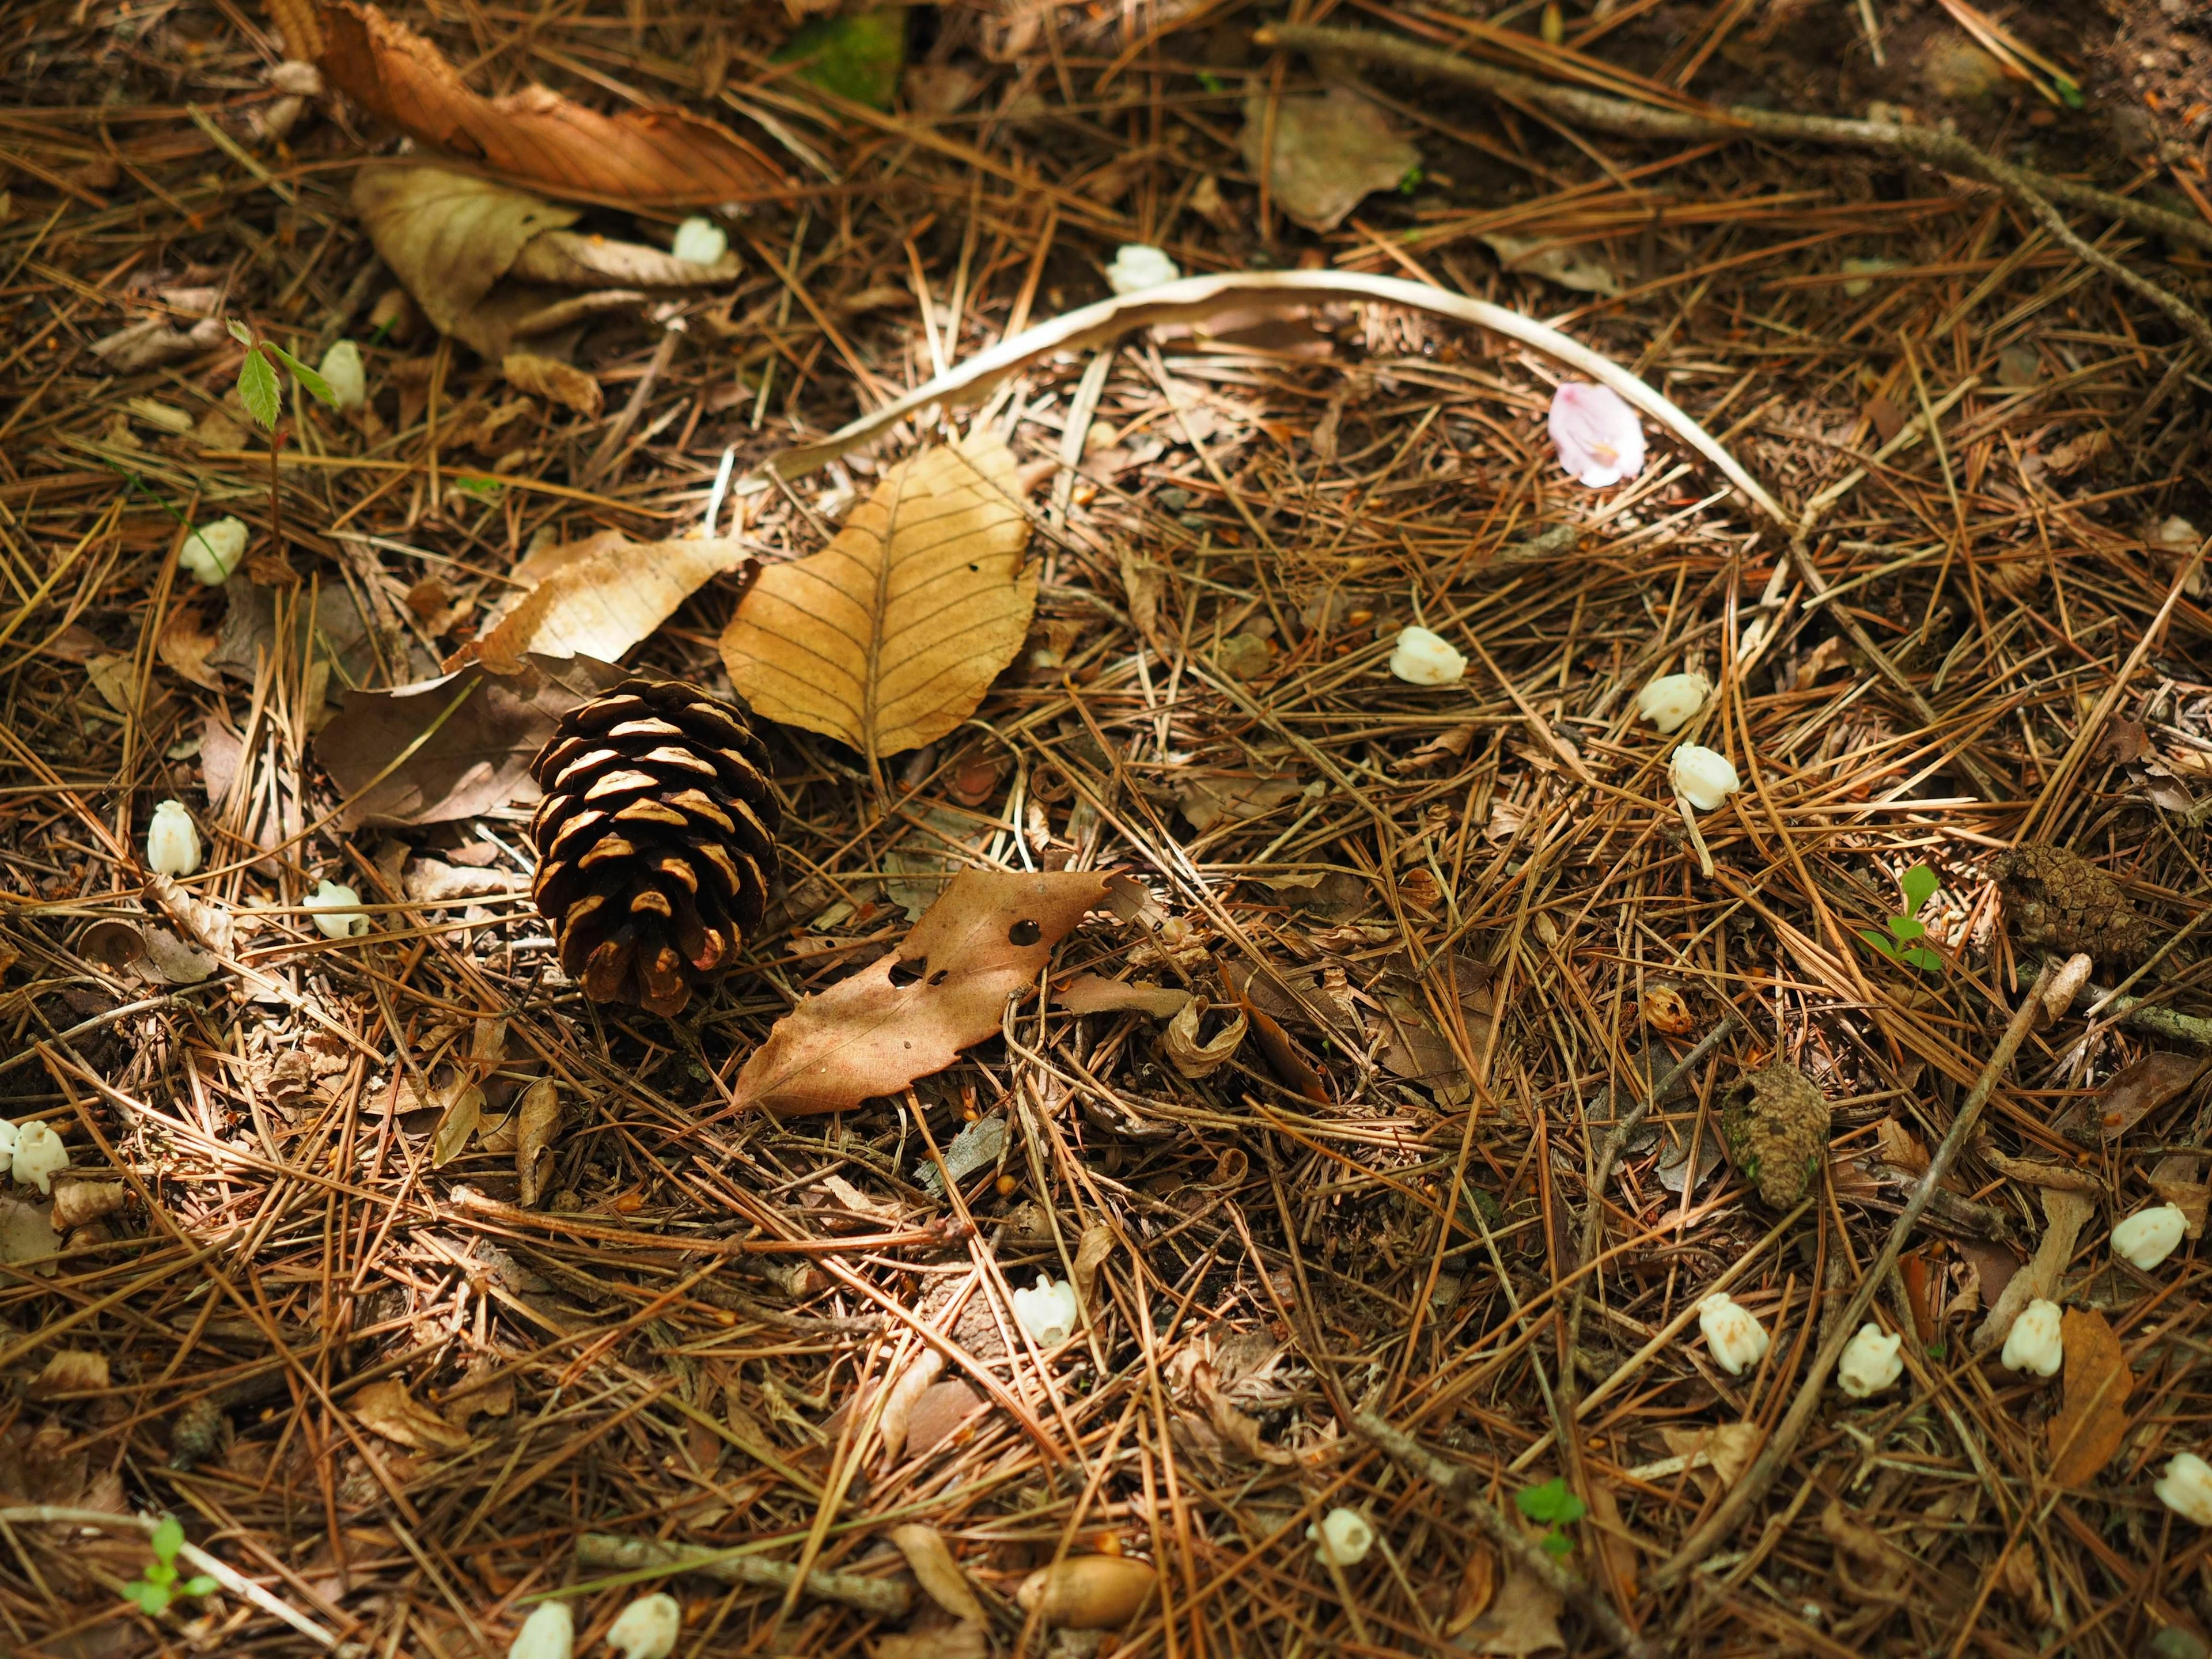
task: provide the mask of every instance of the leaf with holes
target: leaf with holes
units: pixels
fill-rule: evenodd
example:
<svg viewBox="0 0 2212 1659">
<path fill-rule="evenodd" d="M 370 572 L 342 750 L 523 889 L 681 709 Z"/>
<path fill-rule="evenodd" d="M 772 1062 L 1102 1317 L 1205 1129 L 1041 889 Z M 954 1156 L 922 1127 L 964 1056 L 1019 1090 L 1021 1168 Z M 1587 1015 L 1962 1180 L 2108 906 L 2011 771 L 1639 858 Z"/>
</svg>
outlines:
<svg viewBox="0 0 2212 1659">
<path fill-rule="evenodd" d="M 1105 903 L 1107 879 L 1097 872 L 1030 872 L 971 869 L 959 873 L 896 951 L 799 1005 L 777 1024 L 735 1080 L 735 1103 L 791 1115 L 846 1109 L 949 1066 L 967 1047 L 999 1033 L 1008 997 L 1033 986 L 1055 946 L 1091 908 Z"/>
<path fill-rule="evenodd" d="M 977 435 L 957 446 L 926 450 L 893 467 L 821 553 L 765 568 L 720 642 L 732 684 L 761 716 L 825 734 L 872 760 L 917 748 L 947 734 L 974 713 L 993 681 L 1019 650 L 1036 602 L 1036 576 L 1021 568 L 1029 535 L 1013 454 L 998 437 Z"/>
</svg>

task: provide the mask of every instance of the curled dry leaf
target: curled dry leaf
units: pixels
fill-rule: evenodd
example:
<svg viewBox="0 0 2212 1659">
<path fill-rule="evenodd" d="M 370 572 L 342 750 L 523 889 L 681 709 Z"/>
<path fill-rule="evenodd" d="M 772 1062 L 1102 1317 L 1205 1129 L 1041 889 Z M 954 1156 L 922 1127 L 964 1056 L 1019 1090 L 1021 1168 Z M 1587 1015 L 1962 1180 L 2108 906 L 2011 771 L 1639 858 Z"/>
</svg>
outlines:
<svg viewBox="0 0 2212 1659">
<path fill-rule="evenodd" d="M 1510 1565 L 1486 1613 L 1472 1621 L 1455 1639 L 1455 1644 L 1468 1653 L 1525 1656 L 1565 1646 L 1558 1620 L 1564 1604 L 1556 1593 L 1533 1574 L 1517 1565 Z"/>
<path fill-rule="evenodd" d="M 988 1625 L 988 1613 L 958 1565 L 944 1538 L 935 1528 L 921 1523 L 909 1523 L 892 1528 L 889 1536 L 902 1554 L 922 1589 L 939 1607 L 957 1619 L 977 1625 Z"/>
<path fill-rule="evenodd" d="M 193 605 L 179 605 L 171 611 L 155 643 L 158 659 L 185 680 L 210 690 L 221 691 L 225 688 L 222 677 L 209 662 L 219 646 L 216 635 L 210 631 L 202 613 Z"/>
<path fill-rule="evenodd" d="M 561 1109 L 557 1086 L 550 1079 L 540 1079 L 526 1090 L 519 1107 L 514 1154 L 520 1184 L 520 1202 L 526 1208 L 538 1203 L 551 1171 L 553 1148 L 560 1133 Z"/>
<path fill-rule="evenodd" d="M 2133 1378 L 2119 1340 L 2103 1315 L 2091 1310 L 2069 1309 L 2063 1317 L 2061 1335 L 2064 1352 L 2063 1407 L 2049 1427 L 2051 1483 L 2059 1487 L 2079 1486 L 2094 1479 L 2118 1450 L 2130 1423 L 2126 1404 Z"/>
<path fill-rule="evenodd" d="M 903 1369 L 891 1383 L 878 1424 L 886 1467 L 897 1462 L 907 1441 L 912 1413 L 918 1400 L 934 1382 L 945 1364 L 943 1355 L 933 1347 L 926 1347 Z M 959 1615 L 958 1608 L 947 1608 Z"/>
<path fill-rule="evenodd" d="M 934 1383 L 920 1395 L 908 1417 L 906 1451 L 910 1457 L 923 1456 L 955 1434 L 967 1418 L 983 1403 L 981 1395 L 969 1383 L 957 1378 Z"/>
<path fill-rule="evenodd" d="M 2041 1194 L 2046 1218 L 2046 1229 L 2030 1262 L 2010 1276 L 1974 1335 L 1973 1348 L 1978 1353 L 2003 1342 L 2018 1315 L 2033 1299 L 2054 1299 L 2061 1275 L 2070 1261 L 2081 1231 L 2094 1212 L 2095 1205 L 2081 1194 L 2055 1188 L 2044 1188 Z"/>
<path fill-rule="evenodd" d="M 470 1444 L 470 1436 L 425 1404 L 412 1398 L 401 1379 L 389 1377 L 362 1388 L 346 1403 L 358 1422 L 373 1431 L 414 1449 L 434 1453 L 457 1452 Z"/>
<path fill-rule="evenodd" d="M 331 87 L 420 141 L 508 175 L 579 196 L 627 204 L 715 204 L 742 200 L 779 184 L 777 172 L 761 155 L 726 127 L 674 110 L 645 109 L 605 116 L 538 86 L 494 99 L 474 93 L 433 45 L 373 6 L 339 0 L 321 11 L 327 41 L 321 64 Z"/>
<path fill-rule="evenodd" d="M 958 874 L 896 951 L 800 1004 L 778 1024 L 740 1072 L 734 1085 L 735 1103 L 785 1115 L 846 1109 L 869 1097 L 885 1095 L 952 1064 L 962 1049 L 999 1032 L 1007 998 L 1033 982 L 1057 943 L 1106 896 L 1106 877 L 1097 873 L 968 870 Z"/>
<path fill-rule="evenodd" d="M 487 630 L 447 662 L 453 669 L 475 659 L 501 676 L 518 674 L 529 657 L 588 658 L 611 663 L 654 632 L 692 593 L 714 576 L 740 568 L 750 556 L 736 538 L 686 538 L 641 544 L 612 531 L 531 554 L 514 568 L 514 580 L 534 585 Z"/>
<path fill-rule="evenodd" d="M 1171 1064 L 1182 1077 L 1194 1080 L 1208 1077 L 1229 1062 L 1243 1040 L 1249 1023 L 1243 1008 L 1236 1008 L 1227 1024 L 1210 1039 L 1200 1039 L 1200 1024 L 1208 1006 L 1204 998 L 1195 998 L 1175 1015 L 1165 1029 L 1162 1045 Z"/>
<path fill-rule="evenodd" d="M 1084 1231 L 1070 1273 L 1085 1310 L 1095 1306 L 1095 1289 L 1098 1270 L 1113 1252 L 1118 1239 L 1110 1224 L 1102 1220 L 1091 1222 Z"/>
<path fill-rule="evenodd" d="M 62 1239 L 51 1218 L 51 1206 L 0 1192 L 0 1261 L 15 1266 L 38 1261 L 43 1264 L 33 1270 L 50 1278 L 56 1269 L 52 1259 L 61 1248 Z"/>
<path fill-rule="evenodd" d="M 127 1200 L 128 1188 L 122 1182 L 89 1180 L 55 1181 L 51 1219 L 55 1229 L 64 1231 L 100 1219 L 120 1208 Z"/>
<path fill-rule="evenodd" d="M 364 164 L 356 176 L 351 201 L 378 252 L 439 331 L 459 338 L 489 359 L 504 363 L 514 341 L 550 332 L 590 312 L 637 304 L 649 288 L 712 286 L 738 274 L 734 259 L 708 265 L 678 259 L 659 249 L 571 234 L 579 212 L 467 173 L 399 161 Z M 580 386 L 549 373 L 541 376 L 548 388 L 557 380 L 569 398 L 587 397 Z"/>
<path fill-rule="evenodd" d="M 604 411 L 604 395 L 598 379 L 571 364 L 555 358 L 526 352 L 509 352 L 502 360 L 501 371 L 508 383 L 526 393 L 543 397 L 589 419 L 597 419 Z"/>
<path fill-rule="evenodd" d="M 1036 578 L 1021 568 L 1030 529 L 1020 504 L 1015 458 L 1001 439 L 979 434 L 957 446 L 927 449 L 892 467 L 823 552 L 766 568 L 743 601 L 720 644 L 733 686 L 762 716 L 830 736 L 872 760 L 917 748 L 945 735 L 974 713 L 991 683 L 1018 653 L 1036 605 Z"/>
<path fill-rule="evenodd" d="M 190 944 L 221 957 L 231 955 L 235 931 L 233 917 L 227 910 L 199 896 L 170 876 L 157 872 L 150 878 L 143 893 L 167 915 Z"/>
<path fill-rule="evenodd" d="M 2124 1134 L 2150 1112 L 2174 1099 L 2194 1083 L 2208 1064 L 2206 1056 L 2168 1052 L 2154 1052 L 2144 1054 L 2124 1068 L 2101 1088 L 2094 1108 L 2097 1131 L 2108 1139 Z"/>
<path fill-rule="evenodd" d="M 1271 124 L 1267 99 L 1248 99 L 1240 148 L 1255 174 L 1266 164 L 1271 191 L 1281 210 L 1296 222 L 1316 232 L 1334 229 L 1369 193 L 1395 188 L 1419 161 L 1419 153 L 1394 131 L 1382 111 L 1370 100 L 1346 87 L 1332 86 L 1318 95 L 1286 98 L 1278 101 Z"/>
<path fill-rule="evenodd" d="M 2149 1173 L 2148 1182 L 2159 1197 L 2181 1209 L 2185 1218 L 2185 1237 L 2193 1240 L 2203 1237 L 2206 1223 L 2209 1197 L 2212 1197 L 2212 1189 L 2201 1177 L 2202 1159 L 2184 1153 L 2164 1156 Z"/>
<path fill-rule="evenodd" d="M 442 1167 L 461 1153 L 475 1133 L 479 1123 L 485 1098 L 483 1089 L 471 1082 L 457 1081 L 448 1092 L 448 1097 L 433 1139 L 431 1158 L 432 1168 Z"/>
<path fill-rule="evenodd" d="M 565 713 L 621 682 L 625 672 L 595 659 L 530 657 L 513 676 L 494 675 L 477 664 L 451 675 L 386 690 L 348 690 L 343 710 L 316 737 L 318 755 L 346 799 L 338 821 L 348 829 L 369 824 L 415 824 L 476 817 L 503 806 L 533 802 L 540 793 L 528 769 Z"/>
</svg>

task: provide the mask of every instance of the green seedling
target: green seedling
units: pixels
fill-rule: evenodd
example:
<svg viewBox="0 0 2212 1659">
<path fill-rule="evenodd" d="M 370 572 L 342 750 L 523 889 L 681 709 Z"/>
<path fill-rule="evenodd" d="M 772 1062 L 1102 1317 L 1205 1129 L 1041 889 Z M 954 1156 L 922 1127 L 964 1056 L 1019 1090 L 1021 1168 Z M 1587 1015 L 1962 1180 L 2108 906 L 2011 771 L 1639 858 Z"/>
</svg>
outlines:
<svg viewBox="0 0 2212 1659">
<path fill-rule="evenodd" d="M 166 1516 L 155 1528 L 149 1539 L 155 1559 L 144 1569 L 141 1580 L 123 1586 L 122 1595 L 149 1617 L 159 1617 L 178 1598 L 202 1598 L 219 1588 L 216 1578 L 204 1574 L 180 1581 L 174 1562 L 185 1542 L 184 1526 L 173 1516 Z"/>
<path fill-rule="evenodd" d="M 1585 1503 L 1569 1491 L 1563 1478 L 1555 1478 L 1547 1483 L 1519 1491 L 1515 1495 L 1516 1506 L 1528 1519 L 1549 1526 L 1549 1530 L 1540 1541 L 1543 1548 L 1554 1557 L 1563 1558 L 1571 1553 L 1574 1544 L 1564 1528 L 1580 1520 L 1588 1512 Z"/>
<path fill-rule="evenodd" d="M 238 377 L 238 392 L 251 416 L 273 434 L 283 410 L 283 396 L 276 367 L 279 363 L 293 375 L 296 386 L 334 409 L 337 401 L 330 386 L 318 372 L 270 341 L 258 339 L 246 325 L 234 319 L 228 325 L 232 337 L 249 349 Z"/>
<path fill-rule="evenodd" d="M 1942 972 L 1943 961 L 1936 951 L 1918 942 L 1928 931 L 1916 915 L 1936 890 L 1940 878 L 1929 866 L 1918 864 L 1905 873 L 1900 881 L 1905 902 L 1902 913 L 1886 919 L 1887 935 L 1869 928 L 1858 929 L 1859 936 L 1879 953 L 1904 966 L 1930 973 Z"/>
</svg>

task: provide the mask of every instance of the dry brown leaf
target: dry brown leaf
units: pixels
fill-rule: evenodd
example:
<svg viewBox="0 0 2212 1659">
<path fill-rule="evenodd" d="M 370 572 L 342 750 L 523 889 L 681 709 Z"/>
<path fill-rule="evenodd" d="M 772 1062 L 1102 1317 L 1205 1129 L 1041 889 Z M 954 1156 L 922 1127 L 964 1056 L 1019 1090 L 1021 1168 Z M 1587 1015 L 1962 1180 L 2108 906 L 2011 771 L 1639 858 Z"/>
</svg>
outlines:
<svg viewBox="0 0 2212 1659">
<path fill-rule="evenodd" d="M 2201 1159 L 2184 1153 L 2163 1157 L 2149 1173 L 2148 1182 L 2159 1197 L 2181 1209 L 2186 1220 L 2185 1236 L 2193 1240 L 2203 1237 L 2207 1216 L 2208 1197 L 2212 1197 L 2212 1188 L 2200 1178 Z"/>
<path fill-rule="evenodd" d="M 1982 1154 L 1993 1167 L 2008 1176 L 2039 1188 L 2057 1188 L 2088 1194 L 2100 1194 L 2106 1190 L 2106 1182 L 2092 1171 L 2040 1160 L 2013 1158 L 1992 1148 L 1984 1148 Z"/>
<path fill-rule="evenodd" d="M 2008 1278 L 1976 1333 L 1972 1345 L 1978 1353 L 2004 1341 L 2019 1314 L 2032 1299 L 2054 1299 L 2061 1275 L 2071 1260 L 2079 1233 L 2096 1210 L 2094 1202 L 2079 1193 L 2048 1187 L 2041 1189 L 2047 1226 L 2032 1260 Z"/>
<path fill-rule="evenodd" d="M 34 1269 L 43 1276 L 52 1277 L 56 1269 L 52 1259 L 61 1247 L 62 1238 L 51 1220 L 50 1206 L 0 1193 L 0 1261 L 15 1266 L 36 1261 L 45 1264 Z"/>
<path fill-rule="evenodd" d="M 514 1154 L 520 1186 L 518 1201 L 526 1208 L 538 1203 L 551 1171 L 554 1145 L 557 1140 L 562 1116 L 557 1085 L 550 1079 L 540 1079 L 529 1086 L 520 1103 Z"/>
<path fill-rule="evenodd" d="M 1684 1458 L 1693 1473 L 1709 1470 L 1722 1489 L 1733 1486 L 1756 1455 L 1764 1436 L 1756 1423 L 1739 1421 L 1704 1427 L 1663 1426 L 1660 1431 L 1662 1441 L 1676 1456 Z M 1708 1482 L 1700 1480 L 1699 1485 L 1711 1491 Z"/>
<path fill-rule="evenodd" d="M 455 334 L 488 356 L 503 356 L 485 348 L 495 343 L 494 319 L 476 314 L 531 241 L 544 232 L 563 228 L 581 216 L 578 212 L 470 175 L 435 167 L 372 162 L 358 170 L 352 191 L 352 203 L 376 249 L 441 333 Z"/>
<path fill-rule="evenodd" d="M 1594 1481 L 1588 1487 L 1590 1516 L 1599 1562 L 1610 1583 L 1616 1604 L 1627 1607 L 1634 1602 L 1638 1591 L 1638 1553 L 1632 1536 L 1626 1528 L 1613 1490 L 1604 1482 Z"/>
<path fill-rule="evenodd" d="M 96 1392 L 106 1389 L 111 1382 L 109 1362 L 106 1355 L 91 1351 L 64 1350 L 53 1354 L 35 1378 L 27 1386 L 27 1397 L 38 1401 L 60 1395 Z"/>
<path fill-rule="evenodd" d="M 963 1622 L 951 1625 L 889 1634 L 878 1638 L 872 1647 L 872 1659 L 985 1659 L 990 1650 L 987 1626 L 972 1622 Z"/>
<path fill-rule="evenodd" d="M 1021 568 L 1030 530 L 1018 499 L 1015 458 L 1000 438 L 977 434 L 957 446 L 928 449 L 892 467 L 821 553 L 763 569 L 720 641 L 732 685 L 762 716 L 830 736 L 872 760 L 919 747 L 946 734 L 973 714 L 993 681 L 1018 653 L 1036 605 L 1036 576 Z"/>
<path fill-rule="evenodd" d="M 116 713 L 128 716 L 137 711 L 142 688 L 133 659 L 126 655 L 103 653 L 92 658 L 85 664 L 88 678 L 104 702 Z"/>
<path fill-rule="evenodd" d="M 631 204 L 716 204 L 742 200 L 780 184 L 775 167 L 735 134 L 717 124 L 670 109 L 635 109 L 609 118 L 538 86 L 495 99 L 474 93 L 434 45 L 373 6 L 338 0 L 321 11 L 326 41 L 321 64 L 331 87 L 421 142 L 508 175 L 582 197 Z"/>
<path fill-rule="evenodd" d="M 515 580 L 536 584 L 486 632 L 448 661 L 448 668 L 478 660 L 496 675 L 518 674 L 528 655 L 560 659 L 583 657 L 612 663 L 654 632 L 690 596 L 713 577 L 742 568 L 750 556 L 736 538 L 684 538 L 641 544 L 616 532 L 607 532 L 527 556 L 514 570 Z"/>
<path fill-rule="evenodd" d="M 316 736 L 317 753 L 347 801 L 338 821 L 347 829 L 370 824 L 416 824 L 479 816 L 503 806 L 532 803 L 539 796 L 528 769 L 563 714 L 625 678 L 625 671 L 593 659 L 531 658 L 514 676 L 495 676 L 476 664 L 457 674 L 382 691 L 348 690 L 343 710 Z"/>
<path fill-rule="evenodd" d="M 933 1347 L 927 1347 L 901 1371 L 892 1382 L 878 1425 L 884 1448 L 884 1462 L 886 1466 L 896 1463 L 908 1438 L 911 1415 L 918 1399 L 933 1385 L 945 1365 L 944 1355 Z M 947 1608 L 960 1614 L 959 1608 Z"/>
<path fill-rule="evenodd" d="M 2102 1314 L 2090 1310 L 2068 1309 L 2063 1316 L 2061 1338 L 2064 1354 L 2063 1407 L 2049 1427 L 2051 1482 L 2060 1487 L 2080 1486 L 2094 1479 L 2118 1450 L 2130 1423 L 2126 1401 L 2133 1380 L 2120 1341 Z"/>
<path fill-rule="evenodd" d="M 987 1626 L 988 1613 L 958 1565 L 944 1538 L 935 1528 L 921 1523 L 908 1523 L 892 1528 L 888 1535 L 906 1559 L 921 1587 L 941 1609 L 964 1622 Z"/>
<path fill-rule="evenodd" d="M 1861 1521 L 1837 1500 L 1831 1499 L 1818 1520 L 1820 1531 L 1838 1549 L 1866 1566 L 1900 1573 L 1910 1571 L 1911 1561 L 1901 1547 Z"/>
<path fill-rule="evenodd" d="M 1898 1169 L 1915 1173 L 1926 1170 L 1930 1159 L 1925 1145 L 1893 1116 L 1885 1116 L 1876 1123 L 1878 1152 L 1882 1161 Z"/>
<path fill-rule="evenodd" d="M 1140 1012 L 1156 1019 L 1171 1019 L 1190 1003 L 1193 994 L 1182 988 L 1108 979 L 1095 974 L 1079 975 L 1054 991 L 1054 1002 L 1069 1012 L 1081 1014 L 1121 1012 Z"/>
<path fill-rule="evenodd" d="M 53 1184 L 53 1203 L 50 1218 L 57 1230 L 66 1231 L 99 1219 L 121 1208 L 127 1200 L 129 1189 L 123 1182 L 91 1180 L 56 1181 Z"/>
<path fill-rule="evenodd" d="M 982 1396 L 965 1381 L 956 1379 L 934 1383 L 917 1398 L 908 1419 L 906 1451 L 909 1457 L 919 1457 L 934 1449 L 957 1431 L 964 1421 L 982 1402 Z"/>
<path fill-rule="evenodd" d="M 1106 894 L 1106 878 L 1098 873 L 967 870 L 958 874 L 896 951 L 801 1004 L 778 1023 L 736 1079 L 733 1104 L 787 1115 L 845 1109 L 951 1066 L 963 1048 L 999 1033 L 1007 998 L 1034 981 L 1055 945 Z"/>
<path fill-rule="evenodd" d="M 182 605 L 171 611 L 155 643 L 158 659 L 189 683 L 218 692 L 225 688 L 222 675 L 210 665 L 209 658 L 216 651 L 218 642 L 198 609 Z"/>
<path fill-rule="evenodd" d="M 447 1392 L 443 1401 L 445 1417 L 457 1427 L 465 1431 L 476 1414 L 485 1414 L 504 1418 L 512 1413 L 514 1402 L 514 1375 L 489 1353 L 478 1353 L 471 1359 L 462 1381 Z"/>
<path fill-rule="evenodd" d="M 1546 1583 L 1516 1565 L 1510 1566 L 1486 1612 L 1469 1624 L 1454 1641 L 1464 1651 L 1482 1655 L 1528 1656 L 1565 1645 L 1557 1620 L 1564 1604 Z"/>
<path fill-rule="evenodd" d="M 2150 1112 L 2174 1098 L 2191 1085 L 2208 1064 L 2205 1056 L 2161 1051 L 2146 1054 L 2116 1073 L 2101 1089 L 2094 1109 L 2096 1125 L 2105 1137 L 2116 1137 L 2124 1133 Z"/>
<path fill-rule="evenodd" d="M 604 411 L 604 395 L 599 380 L 585 371 L 557 359 L 526 352 L 511 352 L 503 358 L 501 371 L 508 383 L 524 392 L 545 398 L 590 419 L 597 419 Z"/>
<path fill-rule="evenodd" d="M 1447 1637 L 1456 1638 L 1489 1607 L 1497 1590 L 1498 1558 L 1495 1548 L 1486 1540 L 1479 1536 L 1472 1539 L 1455 1597 L 1453 1610 L 1443 1631 Z"/>
<path fill-rule="evenodd" d="M 451 1453 L 465 1449 L 471 1437 L 429 1407 L 414 1399 L 400 1379 L 386 1378 L 362 1388 L 346 1403 L 358 1421 L 377 1433 L 414 1449 L 435 1453 Z"/>
<path fill-rule="evenodd" d="M 1118 1239 L 1111 1225 L 1103 1220 L 1091 1222 L 1084 1231 L 1072 1268 L 1071 1278 L 1078 1291 L 1079 1299 L 1085 1310 L 1094 1308 L 1096 1283 L 1098 1271 L 1115 1248 Z"/>
<path fill-rule="evenodd" d="M 168 875 L 156 872 L 149 879 L 143 893 L 165 913 L 191 944 L 222 957 L 230 956 L 234 941 L 235 926 L 230 913 L 216 903 L 204 899 Z"/>
<path fill-rule="evenodd" d="M 1311 230 L 1334 230 L 1369 193 L 1394 188 L 1419 161 L 1419 152 L 1392 130 L 1384 112 L 1370 100 L 1344 86 L 1332 86 L 1318 95 L 1284 98 L 1277 103 L 1271 123 L 1267 99 L 1247 99 L 1241 148 L 1255 174 L 1262 170 L 1262 149 L 1273 137 L 1267 176 L 1274 199 L 1287 217 Z"/>
<path fill-rule="evenodd" d="M 431 1164 L 434 1168 L 442 1167 L 461 1153 L 475 1133 L 480 1121 L 485 1098 L 483 1089 L 472 1083 L 457 1083 L 451 1090 L 432 1141 Z"/>
</svg>

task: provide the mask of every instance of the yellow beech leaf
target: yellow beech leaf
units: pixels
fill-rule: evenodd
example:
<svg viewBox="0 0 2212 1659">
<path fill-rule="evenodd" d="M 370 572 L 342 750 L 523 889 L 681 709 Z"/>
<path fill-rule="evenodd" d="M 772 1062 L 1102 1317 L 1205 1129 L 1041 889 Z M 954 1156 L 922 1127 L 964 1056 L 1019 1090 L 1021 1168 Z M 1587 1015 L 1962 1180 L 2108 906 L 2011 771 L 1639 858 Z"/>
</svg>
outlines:
<svg viewBox="0 0 2212 1659">
<path fill-rule="evenodd" d="M 1036 605 L 1036 577 L 1021 570 L 1030 530 L 1018 500 L 1017 462 L 998 437 L 977 435 L 957 446 L 927 450 L 891 468 L 821 553 L 764 568 L 720 641 L 732 684 L 761 716 L 828 735 L 873 760 L 922 746 L 949 732 L 975 712 L 992 682 L 1018 653 Z"/>
</svg>

